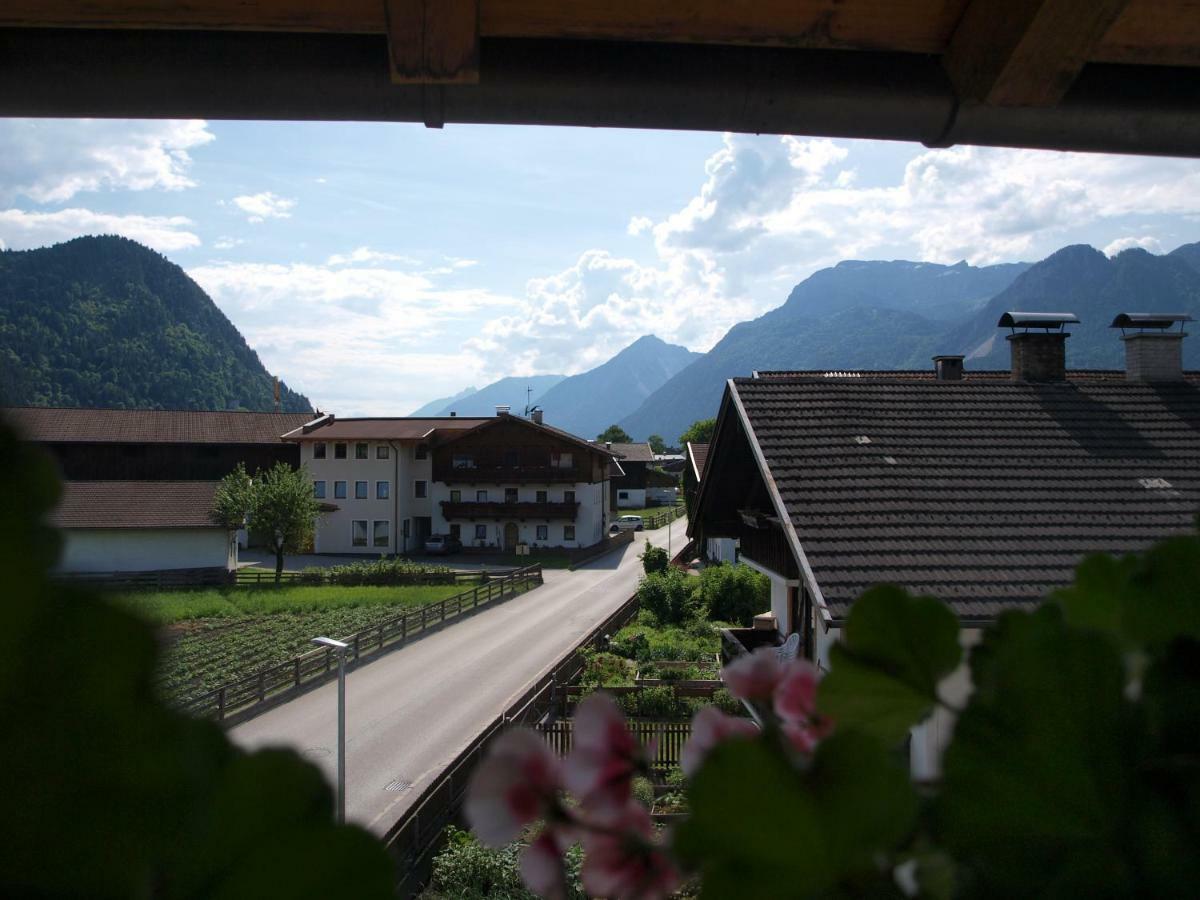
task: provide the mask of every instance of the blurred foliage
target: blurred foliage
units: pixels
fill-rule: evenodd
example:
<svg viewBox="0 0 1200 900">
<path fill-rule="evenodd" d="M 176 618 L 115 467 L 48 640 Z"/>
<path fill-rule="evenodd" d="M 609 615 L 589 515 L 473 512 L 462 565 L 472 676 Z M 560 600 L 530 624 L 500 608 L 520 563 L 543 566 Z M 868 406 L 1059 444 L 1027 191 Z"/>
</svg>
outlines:
<svg viewBox="0 0 1200 900">
<path fill-rule="evenodd" d="M 50 461 L 0 426 L 0 487 L 7 501 L 0 506 L 0 559 L 7 577 L 5 601 L 0 607 L 0 704 L 6 725 L 0 733 L 0 784 L 6 804 L 5 838 L 0 843 L 0 896 L 120 898 L 391 896 L 393 867 L 383 847 L 362 828 L 333 824 L 333 796 L 318 769 L 287 750 L 241 752 L 214 724 L 192 720 L 165 707 L 152 688 L 158 648 L 150 626 L 101 595 L 50 583 L 46 574 L 58 555 L 60 536 L 43 522 L 59 493 Z"/>
<path fill-rule="evenodd" d="M 269 411 L 275 409 L 273 379 L 236 328 L 205 293 L 179 266 L 136 242 L 115 236 L 88 236 L 50 247 L 18 252 L 0 250 L 0 398 L 5 404 L 213 410 L 238 409 Z M 310 401 L 281 383 L 280 393 L 283 412 L 310 412 Z"/>
</svg>

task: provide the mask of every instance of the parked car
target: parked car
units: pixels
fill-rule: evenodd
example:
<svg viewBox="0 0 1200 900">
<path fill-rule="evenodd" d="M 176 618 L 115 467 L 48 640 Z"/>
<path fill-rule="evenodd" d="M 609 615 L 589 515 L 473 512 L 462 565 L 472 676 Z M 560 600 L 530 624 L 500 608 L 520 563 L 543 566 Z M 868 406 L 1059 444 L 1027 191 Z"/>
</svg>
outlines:
<svg viewBox="0 0 1200 900">
<path fill-rule="evenodd" d="M 462 550 L 462 544 L 459 539 L 451 535 L 432 535 L 426 541 L 424 545 L 424 550 L 427 554 L 438 555 L 445 555 L 458 552 Z"/>
<path fill-rule="evenodd" d="M 623 515 L 612 523 L 609 531 L 613 533 L 626 530 L 641 531 L 645 528 L 642 517 L 637 515 Z"/>
</svg>

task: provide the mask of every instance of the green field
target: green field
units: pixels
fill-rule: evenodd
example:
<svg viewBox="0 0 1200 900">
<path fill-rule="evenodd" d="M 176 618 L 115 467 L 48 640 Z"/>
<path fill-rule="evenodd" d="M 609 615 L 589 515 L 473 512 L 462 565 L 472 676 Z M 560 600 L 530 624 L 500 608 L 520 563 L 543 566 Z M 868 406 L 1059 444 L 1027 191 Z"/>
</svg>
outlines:
<svg viewBox="0 0 1200 900">
<path fill-rule="evenodd" d="M 668 512 L 674 508 L 671 504 L 653 507 L 643 508 L 620 508 L 615 511 L 614 516 L 629 515 L 638 515 L 644 517 L 650 517 Z"/>
<path fill-rule="evenodd" d="M 126 594 L 118 598 L 119 603 L 162 627 L 163 649 L 160 686 L 167 698 L 180 700 L 200 694 L 311 649 L 310 640 L 319 635 L 343 637 L 406 612 L 470 589 L 470 584 L 385 587 L 302 586 L 275 588 L 237 588 Z"/>
</svg>

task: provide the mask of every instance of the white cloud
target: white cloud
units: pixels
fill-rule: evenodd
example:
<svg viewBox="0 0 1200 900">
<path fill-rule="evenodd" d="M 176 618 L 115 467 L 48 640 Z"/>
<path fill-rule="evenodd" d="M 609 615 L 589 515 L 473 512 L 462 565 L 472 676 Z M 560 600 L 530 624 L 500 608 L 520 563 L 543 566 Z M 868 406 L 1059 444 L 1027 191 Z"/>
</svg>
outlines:
<svg viewBox="0 0 1200 900">
<path fill-rule="evenodd" d="M 194 225 L 190 219 L 180 216 L 115 215 L 79 208 L 69 208 L 50 213 L 30 212 L 18 209 L 0 210 L 0 243 L 11 249 L 27 249 L 60 242 L 83 235 L 116 234 L 141 242 L 161 252 L 177 251 L 199 246 L 201 242 L 199 237 L 188 229 Z"/>
<path fill-rule="evenodd" d="M 641 334 L 650 333 L 703 351 L 732 325 L 779 305 L 790 287 L 817 269 L 847 258 L 906 258 L 951 263 L 964 259 L 976 264 L 1043 257 L 1064 244 L 1080 241 L 1084 228 L 1138 228 L 1138 236 L 1108 245 L 1162 249 L 1150 226 L 1123 223 L 1128 217 L 1193 216 L 1200 207 L 1200 164 L 1188 160 L 966 147 L 915 152 L 897 177 L 880 178 L 880 168 L 855 159 L 857 143 L 726 134 L 722 147 L 709 158 L 697 194 L 677 211 L 656 222 L 634 215 L 626 228 L 629 234 L 653 233 L 655 258 L 649 262 L 617 258 L 602 249 L 589 250 L 556 276 L 530 281 L 521 311 L 493 320 L 469 346 L 497 361 L 497 374 L 582 370 L 601 361 Z"/>
<path fill-rule="evenodd" d="M 374 251 L 368 251 L 359 265 L 342 260 L 325 264 L 218 263 L 191 268 L 188 273 L 210 294 L 273 371 L 281 372 L 290 385 L 309 394 L 315 403 L 344 415 L 363 414 L 402 415 L 440 393 L 451 394 L 480 375 L 480 359 L 469 352 L 454 351 L 460 333 L 473 331 L 480 320 L 514 304 L 513 299 L 477 289 L 443 290 L 422 273 L 378 265 Z"/>
<path fill-rule="evenodd" d="M 1159 240 L 1152 236 L 1147 235 L 1139 237 L 1129 236 L 1116 239 L 1105 246 L 1102 251 L 1108 256 L 1115 256 L 1124 250 L 1134 248 L 1141 248 L 1155 254 L 1160 254 L 1164 252 L 1164 248 Z"/>
<path fill-rule="evenodd" d="M 327 266 L 336 266 L 357 265 L 365 263 L 398 262 L 407 265 L 419 265 L 419 260 L 409 256 L 372 250 L 366 246 L 361 246 L 346 254 L 336 254 L 329 256 L 327 262 Z"/>
<path fill-rule="evenodd" d="M 107 190 L 177 190 L 195 186 L 187 174 L 192 162 L 188 151 L 216 139 L 204 121 L 154 121 L 9 119 L 0 124 L 0 202 L 10 202 L 19 195 L 39 203 L 62 203 L 80 193 Z"/>
<path fill-rule="evenodd" d="M 213 247 L 218 250 L 222 250 L 231 249 L 246 242 L 242 239 L 224 235 L 217 238 L 213 243 Z"/>
<path fill-rule="evenodd" d="M 269 218 L 290 218 L 290 210 L 295 207 L 296 203 L 294 199 L 280 197 L 269 191 L 249 195 L 241 195 L 233 198 L 233 203 L 246 214 L 250 223 L 260 223 Z"/>
</svg>

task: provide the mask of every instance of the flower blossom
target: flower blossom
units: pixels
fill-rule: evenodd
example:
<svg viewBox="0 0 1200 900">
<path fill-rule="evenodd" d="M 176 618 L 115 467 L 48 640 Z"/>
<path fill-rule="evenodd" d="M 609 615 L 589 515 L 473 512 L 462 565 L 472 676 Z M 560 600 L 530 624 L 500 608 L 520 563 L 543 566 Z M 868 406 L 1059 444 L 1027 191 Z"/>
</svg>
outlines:
<svg viewBox="0 0 1200 900">
<path fill-rule="evenodd" d="M 589 895 L 619 900 L 655 900 L 671 895 L 679 886 L 681 876 L 662 848 L 654 839 L 654 831 L 648 811 L 634 800 L 621 807 L 608 810 L 601 824 L 586 831 L 583 837 L 585 857 L 581 872 L 582 886 Z"/>
<path fill-rule="evenodd" d="M 707 755 L 713 747 L 725 740 L 735 737 L 753 737 L 759 733 L 759 729 L 749 720 L 730 716 L 710 705 L 700 709 L 693 718 L 691 734 L 681 752 L 680 766 L 684 774 L 689 778 L 695 775 Z"/>
<path fill-rule="evenodd" d="M 738 699 L 749 700 L 765 700 L 770 698 L 783 673 L 775 649 L 771 647 L 762 647 L 748 655 L 740 657 L 721 670 L 721 677 L 732 696 Z"/>
<path fill-rule="evenodd" d="M 577 708 L 574 717 L 573 748 L 565 763 L 565 784 L 586 808 L 620 807 L 630 800 L 633 776 L 647 768 L 647 760 L 654 754 L 654 746 L 643 749 L 629 731 L 623 714 L 609 694 L 595 693 L 584 699 Z"/>
<path fill-rule="evenodd" d="M 482 842 L 493 847 L 501 847 L 518 837 L 525 826 L 548 815 L 558 808 L 558 793 L 562 783 L 560 762 L 541 736 L 528 729 L 514 728 L 499 736 L 492 745 L 487 756 L 478 766 L 472 776 L 464 806 L 464 812 L 473 830 Z"/>
<path fill-rule="evenodd" d="M 529 890 L 547 900 L 557 900 L 566 896 L 566 876 L 562 857 L 568 842 L 563 830 L 547 827 L 521 852 L 519 870 L 522 881 Z"/>
</svg>

